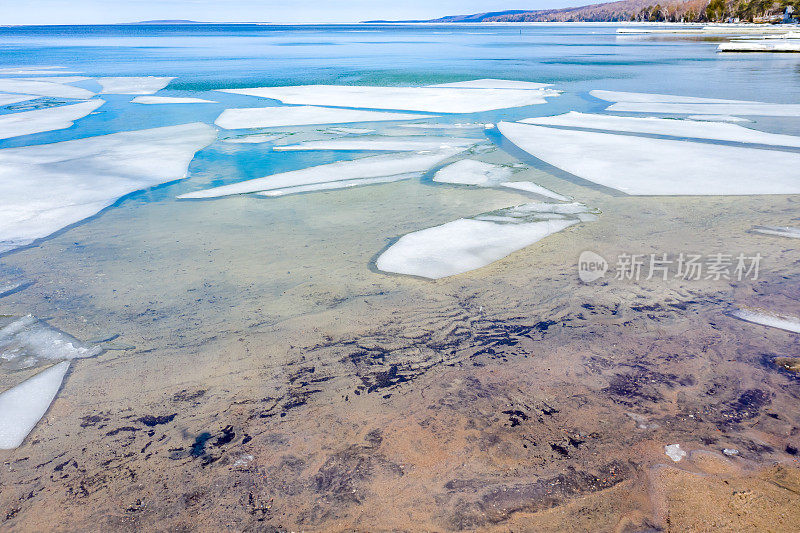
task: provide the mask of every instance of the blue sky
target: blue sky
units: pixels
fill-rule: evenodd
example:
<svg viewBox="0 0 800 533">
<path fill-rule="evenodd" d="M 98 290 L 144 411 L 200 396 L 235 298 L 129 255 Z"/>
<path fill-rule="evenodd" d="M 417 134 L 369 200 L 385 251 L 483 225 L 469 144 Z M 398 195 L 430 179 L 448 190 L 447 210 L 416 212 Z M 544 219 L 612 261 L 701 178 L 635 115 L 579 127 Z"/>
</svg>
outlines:
<svg viewBox="0 0 800 533">
<path fill-rule="evenodd" d="M 109 23 L 159 19 L 187 19 L 203 21 L 324 22 L 349 22 L 370 19 L 424 19 L 453 14 L 461 14 L 510 9 L 539 9 L 582 4 L 563 0 L 322 0 L 317 2 L 293 0 L 39 0 L 0 0 L 0 24 L 38 24 Z"/>
</svg>

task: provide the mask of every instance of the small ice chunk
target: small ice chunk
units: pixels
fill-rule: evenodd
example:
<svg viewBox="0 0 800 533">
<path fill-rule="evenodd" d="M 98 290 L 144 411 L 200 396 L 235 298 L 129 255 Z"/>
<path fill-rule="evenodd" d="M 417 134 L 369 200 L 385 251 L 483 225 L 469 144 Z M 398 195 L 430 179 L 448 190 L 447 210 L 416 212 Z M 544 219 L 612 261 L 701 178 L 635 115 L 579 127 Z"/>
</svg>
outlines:
<svg viewBox="0 0 800 533">
<path fill-rule="evenodd" d="M 473 185 L 485 187 L 492 187 L 508 180 L 512 176 L 512 171 L 509 167 L 497 165 L 469 159 L 464 159 L 448 165 L 435 173 L 433 180 L 435 182 L 468 185 Z"/>
<path fill-rule="evenodd" d="M 746 309 L 737 309 L 730 314 L 735 317 L 745 321 L 757 324 L 780 329 L 796 333 L 800 333 L 800 319 L 794 317 L 781 315 L 765 312 L 759 312 Z"/>
<path fill-rule="evenodd" d="M 791 238 L 800 238 L 800 228 L 788 227 L 760 226 L 754 226 L 752 229 L 753 232 L 769 235 L 781 236 Z"/>
<path fill-rule="evenodd" d="M 675 462 L 679 462 L 687 455 L 685 451 L 681 449 L 680 444 L 674 444 L 670 445 L 667 445 L 664 447 L 666 455 Z"/>
<path fill-rule="evenodd" d="M 421 173 L 409 173 L 383 177 L 368 178 L 334 181 L 300 186 L 269 190 L 255 193 L 257 195 L 271 197 L 275 197 L 306 192 L 310 192 L 326 190 L 330 190 L 362 186 L 400 181 L 421 176 Z"/>
<path fill-rule="evenodd" d="M 64 84 L 42 81 L 33 81 L 18 79 L 5 78 L 0 80 L 0 92 L 13 93 L 61 98 L 80 99 L 88 99 L 94 96 L 94 93 L 85 89 Z"/>
<path fill-rule="evenodd" d="M 246 108 L 227 109 L 216 119 L 215 124 L 226 129 L 264 128 L 271 127 L 363 122 L 411 120 L 428 116 L 412 114 L 329 108 L 313 106 L 278 106 L 274 107 Z"/>
<path fill-rule="evenodd" d="M 380 255 L 376 262 L 377 269 L 387 272 L 418 276 L 431 279 L 437 279 L 462 273 L 485 266 L 579 222 L 577 217 L 560 216 L 552 218 L 552 210 L 538 211 L 539 204 L 530 204 L 505 209 L 467 219 L 460 219 L 405 235 Z"/>
<path fill-rule="evenodd" d="M 367 157 L 350 161 L 344 161 L 277 174 L 214 188 L 183 194 L 177 198 L 185 199 L 209 198 L 257 192 L 345 180 L 393 176 L 415 172 L 423 172 L 461 151 L 460 147 L 427 153 L 403 154 L 391 154 Z"/>
<path fill-rule="evenodd" d="M 551 198 L 556 200 L 568 202 L 572 200 L 570 197 L 558 194 L 532 182 L 528 181 L 522 181 L 518 182 L 506 182 L 500 183 L 500 186 L 537 194 L 543 196 Z"/>
<path fill-rule="evenodd" d="M 203 103 L 219 103 L 217 102 L 199 98 L 183 97 L 173 97 L 151 96 L 138 96 L 132 99 L 132 103 L 146 104 L 150 105 L 155 104 L 180 104 Z"/>
<path fill-rule="evenodd" d="M 0 449 L 13 449 L 19 446 L 48 410 L 60 388 L 64 377 L 70 365 L 68 360 L 55 365 L 12 388 L 0 394 Z"/>
<path fill-rule="evenodd" d="M 262 87 L 238 89 L 221 89 L 225 92 L 275 99 L 287 104 L 310 105 L 323 105 L 341 107 L 420 111 L 436 113 L 469 113 L 547 103 L 546 97 L 559 96 L 559 92 L 547 89 L 473 89 L 433 87 L 391 87 L 324 85 L 307 85 L 283 87 Z"/>
<path fill-rule="evenodd" d="M 140 189 L 184 178 L 195 152 L 216 140 L 216 130 L 206 124 L 194 123 L 151 129 L 125 132 L 42 145 L 0 149 L 0 253 L 25 245 L 93 215 L 112 204 L 121 197 Z"/>
<path fill-rule="evenodd" d="M 175 77 L 163 77 L 147 76 L 145 77 L 102 77 L 97 80 L 102 87 L 101 94 L 135 94 L 142 95 L 153 94 L 166 87 Z"/>
<path fill-rule="evenodd" d="M 553 84 L 513 80 L 491 79 L 477 79 L 467 81 L 430 85 L 428 87 L 450 88 L 473 89 L 520 89 L 539 90 L 550 86 Z"/>
<path fill-rule="evenodd" d="M 76 339 L 50 326 L 32 315 L 27 315 L 14 321 L 0 329 L 0 362 L 9 362 L 22 358 L 34 358 L 38 360 L 65 359 L 69 360 L 79 358 L 93 357 L 102 353 L 102 348 L 87 346 Z"/>
<path fill-rule="evenodd" d="M 235 144 L 253 144 L 270 142 L 284 138 L 286 134 L 255 134 L 251 135 L 246 135 L 233 137 L 223 138 L 221 142 Z"/>
<path fill-rule="evenodd" d="M 95 99 L 75 104 L 37 109 L 29 111 L 0 115 L 0 139 L 68 128 L 73 125 L 73 121 L 84 117 L 102 105 L 104 101 L 99 99 Z"/>
<path fill-rule="evenodd" d="M 39 98 L 39 96 L 33 95 L 3 94 L 0 94 L 0 106 L 4 106 L 12 104 L 24 102 L 32 100 Z"/>
<path fill-rule="evenodd" d="M 519 122 L 529 124 L 596 129 L 636 133 L 655 134 L 675 137 L 708 139 L 744 143 L 752 143 L 781 146 L 800 147 L 800 137 L 796 136 L 770 133 L 759 131 L 733 124 L 703 121 L 668 119 L 649 117 L 643 118 L 581 113 L 572 111 L 561 115 L 526 119 Z"/>
<path fill-rule="evenodd" d="M 738 453 L 740 453 L 738 449 L 725 448 L 722 450 L 724 455 L 729 456 L 735 456 L 740 454 Z"/>
<path fill-rule="evenodd" d="M 594 97 L 614 103 L 606 109 L 612 111 L 677 114 L 732 115 L 776 116 L 800 116 L 800 104 L 779 104 L 749 101 L 717 99 L 657 94 L 594 90 L 589 92 Z"/>
<path fill-rule="evenodd" d="M 551 128 L 525 124 L 502 122 L 499 126 L 500 132 L 513 143 L 533 156 L 583 179 L 633 195 L 737 195 L 760 194 L 800 194 L 800 154 L 745 147 L 725 146 L 679 140 L 646 138 L 615 134 Z M 762 175 L 766 179 L 754 179 Z"/>
<path fill-rule="evenodd" d="M 478 143 L 478 139 L 469 139 L 445 137 L 393 137 L 371 136 L 369 137 L 347 138 L 313 141 L 307 141 L 296 144 L 272 147 L 274 151 L 300 151 L 323 150 L 356 151 L 425 151 L 446 149 L 457 147 L 465 149 Z"/>
</svg>

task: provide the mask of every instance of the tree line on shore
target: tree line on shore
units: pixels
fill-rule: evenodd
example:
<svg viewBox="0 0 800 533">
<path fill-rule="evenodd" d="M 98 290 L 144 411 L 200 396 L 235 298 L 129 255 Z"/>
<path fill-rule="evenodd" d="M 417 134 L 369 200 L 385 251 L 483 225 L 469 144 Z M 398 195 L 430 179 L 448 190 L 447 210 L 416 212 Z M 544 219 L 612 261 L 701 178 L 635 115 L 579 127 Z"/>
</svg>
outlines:
<svg viewBox="0 0 800 533">
<path fill-rule="evenodd" d="M 707 2 L 696 2 L 691 0 L 685 3 L 665 5 L 656 4 L 644 7 L 637 13 L 630 17 L 630 21 L 671 22 L 727 22 L 733 20 L 744 22 L 766 22 L 781 16 L 790 5 L 796 13 L 800 12 L 800 0 L 711 0 Z"/>
</svg>

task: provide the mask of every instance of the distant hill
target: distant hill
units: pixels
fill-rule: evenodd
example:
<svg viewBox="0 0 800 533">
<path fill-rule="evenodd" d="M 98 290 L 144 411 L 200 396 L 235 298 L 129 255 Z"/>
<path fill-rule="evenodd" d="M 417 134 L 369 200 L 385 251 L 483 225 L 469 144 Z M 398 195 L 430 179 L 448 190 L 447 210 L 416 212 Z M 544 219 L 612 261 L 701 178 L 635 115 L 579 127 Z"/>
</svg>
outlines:
<svg viewBox="0 0 800 533">
<path fill-rule="evenodd" d="M 448 16 L 430 20 L 403 21 L 394 22 L 460 23 L 501 22 L 611 22 L 634 21 L 669 22 L 719 22 L 737 19 L 744 21 L 763 21 L 782 13 L 785 7 L 792 4 L 798 0 L 622 0 L 613 2 L 558 9 L 540 10 L 517 10 L 492 12 L 464 15 Z"/>
</svg>

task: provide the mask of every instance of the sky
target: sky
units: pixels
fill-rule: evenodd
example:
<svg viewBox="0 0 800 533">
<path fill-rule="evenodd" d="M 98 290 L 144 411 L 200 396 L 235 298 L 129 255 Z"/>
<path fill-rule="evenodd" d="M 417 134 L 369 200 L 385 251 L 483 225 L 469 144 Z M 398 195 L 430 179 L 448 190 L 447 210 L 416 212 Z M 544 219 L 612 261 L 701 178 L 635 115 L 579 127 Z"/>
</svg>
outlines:
<svg viewBox="0 0 800 533">
<path fill-rule="evenodd" d="M 568 0 L 323 0 L 316 1 L 280 0 L 0 0 L 0 24 L 81 24 L 130 22 L 146 20 L 177 19 L 222 22 L 352 22 L 373 19 L 428 19 L 448 15 L 515 9 L 544 9 L 581 4 Z"/>
</svg>

